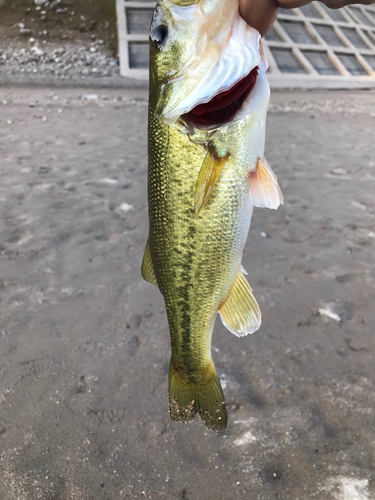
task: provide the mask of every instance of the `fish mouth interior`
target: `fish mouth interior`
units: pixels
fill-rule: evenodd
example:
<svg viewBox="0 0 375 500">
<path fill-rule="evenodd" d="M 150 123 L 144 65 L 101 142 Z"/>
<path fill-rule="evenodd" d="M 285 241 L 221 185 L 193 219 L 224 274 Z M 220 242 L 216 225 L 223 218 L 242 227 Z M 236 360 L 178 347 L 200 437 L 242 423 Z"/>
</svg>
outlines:
<svg viewBox="0 0 375 500">
<path fill-rule="evenodd" d="M 246 76 L 228 90 L 214 96 L 209 102 L 198 105 L 187 113 L 181 116 L 182 120 L 198 128 L 204 129 L 208 129 L 223 125 L 229 122 L 239 110 L 251 91 L 255 84 L 258 73 L 258 65 Z"/>
</svg>

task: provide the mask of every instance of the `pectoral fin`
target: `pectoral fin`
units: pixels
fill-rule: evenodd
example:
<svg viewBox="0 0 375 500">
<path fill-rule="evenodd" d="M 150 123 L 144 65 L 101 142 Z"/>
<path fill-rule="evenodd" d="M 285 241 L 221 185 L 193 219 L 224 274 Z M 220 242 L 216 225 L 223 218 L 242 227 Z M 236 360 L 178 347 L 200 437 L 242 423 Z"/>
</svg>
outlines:
<svg viewBox="0 0 375 500">
<path fill-rule="evenodd" d="M 267 162 L 265 158 L 261 159 L 259 158 L 254 172 L 249 172 L 249 179 L 251 183 L 250 192 L 251 203 L 257 207 L 265 207 L 273 209 L 277 209 L 279 205 L 284 203 L 283 196 L 279 187 L 276 176 Z"/>
<path fill-rule="evenodd" d="M 258 304 L 252 292 L 252 290 L 244 275 L 245 272 L 242 266 L 237 276 L 231 291 L 226 301 L 219 311 L 224 326 L 233 333 L 240 337 L 254 332 L 259 329 L 261 322 L 261 312 Z"/>
<path fill-rule="evenodd" d="M 153 265 L 150 249 L 149 242 L 147 241 L 142 264 L 141 273 L 144 280 L 147 281 L 157 287 L 158 287 L 158 285 Z"/>
<path fill-rule="evenodd" d="M 225 155 L 224 157 L 218 157 L 215 151 L 210 148 L 203 162 L 197 181 L 195 193 L 195 216 L 197 217 L 202 208 L 204 207 L 214 190 L 215 186 L 228 159 L 229 155 Z"/>
</svg>

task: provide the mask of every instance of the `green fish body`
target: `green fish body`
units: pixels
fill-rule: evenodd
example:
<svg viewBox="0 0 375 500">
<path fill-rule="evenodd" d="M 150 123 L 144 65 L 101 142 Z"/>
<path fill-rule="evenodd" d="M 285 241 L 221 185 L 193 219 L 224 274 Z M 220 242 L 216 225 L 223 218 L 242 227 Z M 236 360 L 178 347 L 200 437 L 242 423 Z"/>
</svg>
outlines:
<svg viewBox="0 0 375 500">
<path fill-rule="evenodd" d="M 221 0 L 222 9 L 231 13 L 220 20 L 212 7 L 219 2 L 202 1 L 196 4 L 180 5 L 162 1 L 157 4 L 151 28 L 149 124 L 149 169 L 148 186 L 150 230 L 142 268 L 142 276 L 160 289 L 165 301 L 171 340 L 171 356 L 169 378 L 169 410 L 172 421 L 189 422 L 198 412 L 207 427 L 216 431 L 225 430 L 227 423 L 227 413 L 223 394 L 211 355 L 211 341 L 215 319 L 218 311 L 225 326 L 239 337 L 259 329 L 261 318 L 259 307 L 245 278 L 241 262 L 254 205 L 276 208 L 282 199 L 276 178 L 263 157 L 266 112 L 268 107 L 269 89 L 264 73 L 257 32 L 243 23 L 238 14 L 238 5 Z M 239 43 L 249 40 L 253 51 L 247 65 L 231 79 L 221 61 L 230 42 L 218 44 L 217 40 L 239 24 L 244 33 Z M 194 21 L 198 36 L 207 38 L 204 49 L 193 42 L 195 52 L 185 48 L 191 39 Z M 194 83 L 211 73 L 216 73 L 217 85 L 210 88 Z M 243 100 L 237 111 L 231 100 L 232 96 L 236 105 Z M 228 120 L 228 109 L 235 112 Z"/>
</svg>

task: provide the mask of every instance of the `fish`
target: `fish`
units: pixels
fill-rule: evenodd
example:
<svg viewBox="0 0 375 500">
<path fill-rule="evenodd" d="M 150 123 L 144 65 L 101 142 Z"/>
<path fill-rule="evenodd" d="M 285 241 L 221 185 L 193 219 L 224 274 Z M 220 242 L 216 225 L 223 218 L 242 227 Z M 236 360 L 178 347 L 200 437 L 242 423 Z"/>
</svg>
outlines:
<svg viewBox="0 0 375 500">
<path fill-rule="evenodd" d="M 170 333 L 171 353 L 169 368 L 169 413 L 172 421 L 188 423 L 199 414 L 205 426 L 214 431 L 224 431 L 229 420 L 224 396 L 211 353 L 212 332 L 218 312 L 225 327 L 238 337 L 256 332 L 261 325 L 261 312 L 241 263 L 250 224 L 253 206 L 276 209 L 284 200 L 274 173 L 264 157 L 265 127 L 270 91 L 265 73 L 267 65 L 259 33 L 240 17 L 238 0 L 159 0 L 154 11 L 149 34 L 150 52 L 150 79 L 148 129 L 148 182 L 149 234 L 142 264 L 142 275 L 145 280 L 159 288 L 164 298 Z"/>
</svg>

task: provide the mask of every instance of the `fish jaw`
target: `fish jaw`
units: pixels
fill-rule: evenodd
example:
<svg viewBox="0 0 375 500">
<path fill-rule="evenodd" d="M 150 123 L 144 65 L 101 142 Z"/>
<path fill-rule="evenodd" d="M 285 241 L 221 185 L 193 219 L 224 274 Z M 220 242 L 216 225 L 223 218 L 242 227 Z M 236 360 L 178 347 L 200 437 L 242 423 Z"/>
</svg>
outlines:
<svg viewBox="0 0 375 500">
<path fill-rule="evenodd" d="M 174 70 L 166 67 L 156 75 L 159 82 L 159 96 L 155 111 L 155 117 L 169 125 L 176 123 L 180 116 L 189 112 L 197 106 L 208 102 L 217 95 L 230 89 L 239 82 L 261 63 L 260 44 L 260 35 L 256 30 L 248 25 L 239 15 L 238 6 L 227 0 L 216 2 L 216 9 L 211 8 L 214 2 L 201 1 L 197 4 L 184 7 L 173 5 L 169 2 L 161 2 L 156 11 L 150 33 L 160 22 L 169 26 L 169 41 L 157 55 L 151 49 L 151 68 L 154 61 L 167 60 L 172 50 L 179 53 L 178 57 L 174 58 Z"/>
</svg>

